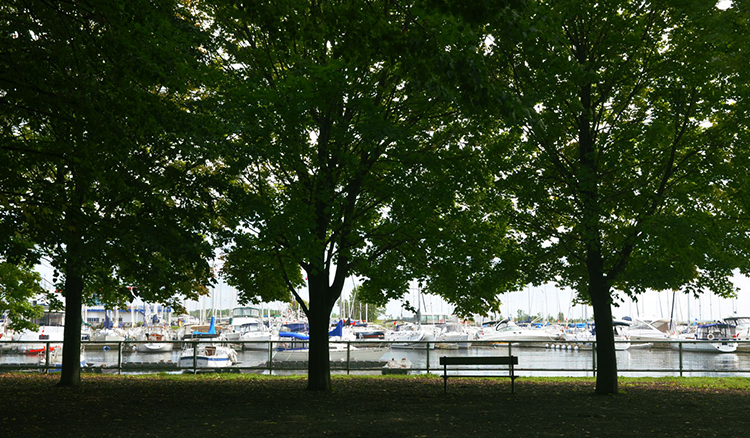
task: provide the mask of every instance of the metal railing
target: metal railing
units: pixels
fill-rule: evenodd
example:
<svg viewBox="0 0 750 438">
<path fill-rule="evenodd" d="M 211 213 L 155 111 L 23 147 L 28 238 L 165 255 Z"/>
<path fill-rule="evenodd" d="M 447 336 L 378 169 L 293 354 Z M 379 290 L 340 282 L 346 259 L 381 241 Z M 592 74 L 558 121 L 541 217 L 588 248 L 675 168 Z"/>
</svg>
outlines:
<svg viewBox="0 0 750 438">
<path fill-rule="evenodd" d="M 181 372 L 196 373 L 206 371 L 232 372 L 291 373 L 307 371 L 307 361 L 273 361 L 279 341 L 239 341 L 231 342 L 235 347 L 250 344 L 259 344 L 263 346 L 263 350 L 254 350 L 256 362 L 262 354 L 264 360 L 254 365 L 240 363 L 225 367 L 202 368 L 198 366 L 198 348 L 201 344 L 230 343 L 213 339 L 195 339 L 178 341 L 159 341 L 159 343 L 172 344 L 181 351 L 192 347 L 193 355 L 189 365 L 180 364 L 179 356 L 174 360 L 146 361 L 125 360 L 134 353 L 138 344 L 153 344 L 155 341 L 82 341 L 83 351 L 107 350 L 116 352 L 116 359 L 96 364 L 88 363 L 82 367 L 82 372 L 144 373 L 163 372 Z M 483 349 L 482 355 L 516 355 L 520 357 L 519 365 L 515 367 L 516 373 L 557 373 L 554 375 L 595 375 L 597 371 L 596 344 L 577 341 L 519 341 L 510 343 L 470 340 L 472 350 Z M 335 341 L 347 345 L 346 361 L 331 362 L 331 371 L 341 373 L 380 373 L 387 361 L 358 361 L 351 358 L 352 347 L 363 348 L 379 345 L 391 345 L 391 356 L 418 355 L 419 360 L 412 363 L 408 370 L 412 373 L 439 372 L 438 358 L 442 355 L 459 355 L 468 350 L 443 349 L 438 341 L 412 341 L 409 348 L 394 348 L 391 344 L 403 344 L 403 341 Z M 739 357 L 745 358 L 745 367 L 739 366 L 728 370 L 714 367 L 686 368 L 687 355 L 708 354 L 688 351 L 686 345 L 716 344 L 716 341 L 666 340 L 657 343 L 663 348 L 651 347 L 654 351 L 669 352 L 662 354 L 670 359 L 676 354 L 675 366 L 662 367 L 638 367 L 620 366 L 618 358 L 618 374 L 667 375 L 684 375 L 690 373 L 728 373 L 745 374 L 750 372 L 750 341 L 735 341 L 741 348 L 735 353 L 717 353 L 717 358 L 730 356 L 740 362 Z M 55 349 L 63 343 L 56 341 L 8 341 L 0 344 L 0 372 L 14 370 L 48 372 L 59 371 L 61 356 Z M 529 353 L 543 349 L 576 352 L 579 359 L 577 367 L 564 366 L 570 357 L 551 358 L 562 366 L 532 366 L 536 361 Z M 23 352 L 25 344 L 44 345 L 42 351 L 29 354 Z M 647 343 L 631 341 L 629 345 L 632 349 Z M 23 356 L 25 360 L 21 362 L 6 359 L 12 357 L 16 359 Z M 476 368 L 456 368 L 457 371 L 472 371 Z M 142 353 L 140 357 L 147 357 L 149 353 Z M 307 341 L 294 341 L 303 345 Z"/>
</svg>

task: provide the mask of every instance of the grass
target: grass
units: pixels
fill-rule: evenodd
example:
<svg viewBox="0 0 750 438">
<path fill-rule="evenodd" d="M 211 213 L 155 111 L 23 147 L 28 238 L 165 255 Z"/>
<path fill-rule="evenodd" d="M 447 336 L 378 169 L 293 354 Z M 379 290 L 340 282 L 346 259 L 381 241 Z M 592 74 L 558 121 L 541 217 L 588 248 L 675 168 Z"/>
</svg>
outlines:
<svg viewBox="0 0 750 438">
<path fill-rule="evenodd" d="M 157 375 L 127 376 L 85 374 L 80 388 L 57 388 L 58 377 L 35 374 L 1 374 L 0 382 L 0 430 L 4 437 L 297 437 L 415 437 L 496 436 L 529 437 L 745 437 L 750 435 L 750 378 L 621 378 L 619 395 L 595 397 L 593 378 L 519 378 L 516 382 L 516 393 L 511 395 L 509 379 L 451 379 L 444 394 L 442 379 L 436 375 L 404 376 L 333 376 L 333 391 L 325 393 L 307 391 L 305 377 L 262 376 L 251 374 Z"/>
</svg>

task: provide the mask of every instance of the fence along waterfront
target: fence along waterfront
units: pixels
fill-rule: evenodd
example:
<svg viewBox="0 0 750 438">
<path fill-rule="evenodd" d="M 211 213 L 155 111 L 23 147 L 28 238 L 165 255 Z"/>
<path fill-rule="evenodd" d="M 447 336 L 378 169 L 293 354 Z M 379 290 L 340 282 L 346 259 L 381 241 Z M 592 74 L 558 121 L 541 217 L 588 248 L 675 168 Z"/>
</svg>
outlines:
<svg viewBox="0 0 750 438">
<path fill-rule="evenodd" d="M 522 341 L 505 344 L 486 341 L 473 341 L 469 349 L 451 349 L 435 348 L 435 341 L 416 341 L 414 348 L 404 349 L 391 348 L 385 352 L 380 361 L 356 361 L 347 353 L 347 359 L 331 363 L 331 371 L 335 373 L 380 374 L 388 360 L 407 359 L 411 364 L 410 373 L 440 373 L 441 369 L 437 359 L 441 356 L 465 356 L 514 355 L 519 357 L 520 363 L 515 368 L 516 374 L 523 376 L 594 376 L 596 372 L 596 354 L 595 343 L 586 345 L 573 341 L 557 341 L 545 345 L 538 342 Z M 235 342 L 239 359 L 237 365 L 216 369 L 212 368 L 178 367 L 182 346 L 193 346 L 206 341 L 191 340 L 186 341 L 163 341 L 178 344 L 171 353 L 159 354 L 136 353 L 136 344 L 149 341 L 117 341 L 104 344 L 83 341 L 83 372 L 128 373 L 184 372 L 195 373 L 205 371 L 234 372 L 250 372 L 270 374 L 305 374 L 308 364 L 304 361 L 281 362 L 272 360 L 277 342 L 253 341 Z M 618 368 L 620 376 L 746 376 L 750 371 L 750 341 L 737 341 L 740 347 L 735 353 L 709 353 L 692 351 L 682 348 L 686 341 L 664 341 L 661 347 L 639 348 L 639 343 L 631 341 L 631 349 L 617 352 Z M 0 372 L 13 371 L 59 372 L 60 364 L 54 346 L 57 342 L 47 342 L 43 352 L 32 354 L 16 351 L 21 344 L 40 343 L 39 341 L 6 341 L 0 351 Z M 374 344 L 369 341 L 340 341 L 347 347 L 365 348 Z M 246 350 L 238 346 L 253 343 L 269 344 L 267 350 Z M 476 367 L 466 367 L 457 371 L 469 373 L 476 371 Z M 387 345 L 393 342 L 377 341 L 378 345 Z"/>
</svg>

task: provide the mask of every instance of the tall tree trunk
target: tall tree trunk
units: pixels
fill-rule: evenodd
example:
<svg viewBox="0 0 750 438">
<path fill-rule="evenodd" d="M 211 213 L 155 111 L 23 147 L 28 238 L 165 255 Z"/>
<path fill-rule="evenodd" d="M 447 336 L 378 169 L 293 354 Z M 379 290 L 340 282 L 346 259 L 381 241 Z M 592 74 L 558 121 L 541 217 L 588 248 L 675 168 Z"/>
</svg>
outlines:
<svg viewBox="0 0 750 438">
<path fill-rule="evenodd" d="M 594 313 L 596 332 L 597 364 L 596 393 L 604 395 L 609 394 L 616 394 L 618 390 L 618 377 L 616 359 L 616 353 L 612 320 L 610 289 L 606 284 L 606 279 L 600 275 L 596 281 L 590 281 L 589 292 Z"/>
<path fill-rule="evenodd" d="M 64 289 L 65 295 L 65 316 L 64 343 L 61 376 L 58 386 L 64 386 L 75 387 L 80 385 L 80 361 L 81 339 L 81 327 L 82 319 L 81 315 L 83 287 L 83 278 L 77 273 L 77 269 L 73 268 L 66 275 L 65 285 Z"/>
<path fill-rule="evenodd" d="M 332 308 L 327 298 L 330 293 L 327 284 L 327 280 L 319 276 L 315 276 L 321 278 L 311 278 L 309 283 L 310 291 L 310 303 L 308 315 L 310 330 L 308 377 L 308 390 L 319 391 L 327 391 L 331 389 L 329 349 L 329 325 Z"/>
</svg>

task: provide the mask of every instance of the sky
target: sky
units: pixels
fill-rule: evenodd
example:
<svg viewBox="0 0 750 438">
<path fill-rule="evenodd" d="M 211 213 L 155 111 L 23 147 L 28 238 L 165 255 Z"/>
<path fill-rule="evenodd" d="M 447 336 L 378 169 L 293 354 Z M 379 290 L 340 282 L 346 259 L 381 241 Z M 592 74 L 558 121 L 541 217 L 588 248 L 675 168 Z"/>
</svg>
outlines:
<svg viewBox="0 0 750 438">
<path fill-rule="evenodd" d="M 664 292 L 648 292 L 640 296 L 637 303 L 628 299 L 613 309 L 613 316 L 618 319 L 628 315 L 632 318 L 649 319 L 670 318 L 674 301 L 674 319 L 681 321 L 713 321 L 731 316 L 750 316 L 750 278 L 737 274 L 733 279 L 735 286 L 739 288 L 736 299 L 722 299 L 706 292 L 699 300 L 681 293 L 674 294 L 670 291 Z M 593 319 L 593 312 L 590 307 L 572 304 L 574 296 L 571 290 L 558 288 L 551 284 L 538 287 L 528 287 L 522 291 L 504 294 L 501 298 L 500 316 L 515 318 L 520 310 L 533 316 L 540 314 L 556 317 L 560 313 L 571 319 Z M 213 288 L 211 297 L 205 297 L 200 301 L 186 301 L 187 310 L 195 310 L 212 308 L 227 309 L 238 306 L 236 290 L 222 281 Z M 437 296 L 425 294 L 422 301 L 422 313 L 452 314 L 453 307 Z M 390 301 L 386 307 L 386 316 L 396 318 L 414 315 L 402 307 L 403 301 Z M 52 269 L 43 265 L 36 268 L 42 276 L 44 285 L 48 289 L 52 276 Z M 418 293 L 417 287 L 413 285 L 405 298 L 416 307 Z M 357 284 L 356 280 L 350 278 L 345 285 L 343 298 L 350 298 L 351 291 Z M 263 305 L 275 309 L 284 309 L 285 303 L 277 302 Z M 307 289 L 303 288 L 300 293 L 304 300 L 308 298 Z"/>
<path fill-rule="evenodd" d="M 649 319 L 669 318 L 672 313 L 674 300 L 674 319 L 681 321 L 712 321 L 731 316 L 750 316 L 750 279 L 743 276 L 735 276 L 732 281 L 740 290 L 735 299 L 722 299 L 710 294 L 704 294 L 699 300 L 681 293 L 663 292 L 648 292 L 640 296 L 637 303 L 627 299 L 612 310 L 616 319 L 628 316 L 632 318 Z M 556 317 L 560 313 L 571 319 L 593 319 L 593 310 L 589 307 L 572 305 L 574 295 L 570 289 L 560 289 L 551 284 L 539 287 L 529 287 L 522 291 L 501 295 L 501 314 L 505 317 L 509 316 L 516 317 L 519 310 L 531 315 L 541 314 Z M 213 296 L 218 308 L 227 309 L 236 305 L 236 292 L 232 287 L 225 284 L 220 284 L 213 290 Z M 431 295 L 424 295 L 421 312 L 426 313 L 452 314 L 453 307 L 439 297 Z M 413 315 L 413 313 L 403 309 L 401 301 L 390 301 L 386 307 L 386 315 L 396 318 Z M 413 286 L 405 298 L 416 306 L 417 289 Z M 351 279 L 345 286 L 344 298 L 348 298 L 355 283 Z M 198 302 L 187 302 L 189 310 L 199 310 L 202 304 Z M 270 303 L 272 309 L 281 309 L 283 303 Z M 211 308 L 211 298 L 205 298 L 205 308 Z M 307 299 L 307 292 L 304 288 L 300 293 L 303 299 Z"/>
</svg>

